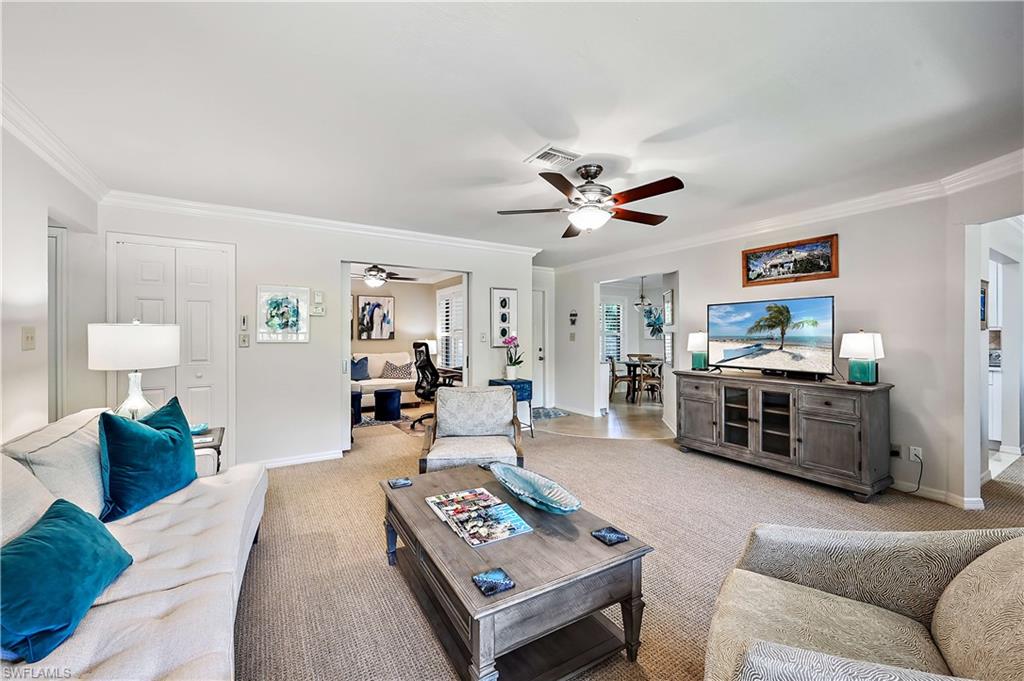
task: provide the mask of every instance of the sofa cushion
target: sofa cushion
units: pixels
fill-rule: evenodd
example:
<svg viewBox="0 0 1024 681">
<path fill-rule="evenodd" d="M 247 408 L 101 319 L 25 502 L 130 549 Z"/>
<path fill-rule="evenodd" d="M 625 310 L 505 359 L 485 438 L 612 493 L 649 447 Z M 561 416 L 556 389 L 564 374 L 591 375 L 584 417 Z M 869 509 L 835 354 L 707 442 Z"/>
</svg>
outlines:
<svg viewBox="0 0 1024 681">
<path fill-rule="evenodd" d="M 1010 681 L 1024 678 L 1024 537 L 1005 542 L 991 549 L 973 561 L 952 580 L 939 599 L 932 621 L 932 633 L 951 670 L 959 676 L 996 681 Z"/>
<path fill-rule="evenodd" d="M 487 387 L 440 387 L 435 394 L 437 437 L 464 436 L 514 435 L 513 420 L 515 401 L 513 389 L 506 386 Z"/>
<path fill-rule="evenodd" d="M 0 520 L 0 529 L 2 533 L 0 544 L 4 544 L 31 528 L 47 510 L 55 500 L 55 496 L 21 464 L 7 456 L 2 456 L 2 468 L 0 472 L 2 487 L 0 494 L 2 513 Z"/>
<path fill-rule="evenodd" d="M 852 659 L 920 670 L 937 674 L 948 674 L 949 670 L 927 629 L 917 621 L 875 606 L 741 569 L 734 569 L 727 578 L 719 595 L 708 643 L 705 668 L 708 680 L 732 679 L 750 645 L 756 640 L 764 640 Z"/>
<path fill-rule="evenodd" d="M 33 526 L 0 549 L 0 607 L 3 617 L 0 636 L 5 658 L 12 652 L 18 659 L 34 662 L 44 659 L 72 634 L 95 600 L 133 562 L 131 557 L 97 518 L 64 499 L 57 499 Z"/>
<path fill-rule="evenodd" d="M 367 357 L 364 357 L 358 360 L 351 360 L 351 381 L 357 381 L 368 380 L 370 377 Z"/>
<path fill-rule="evenodd" d="M 134 558 L 134 564 L 96 600 L 97 604 L 108 603 L 175 587 L 215 574 L 227 574 L 234 580 L 236 595 L 240 589 L 252 541 L 262 515 L 267 484 L 265 468 L 260 464 L 238 464 L 217 475 L 205 477 L 127 517 L 106 524 L 111 533 Z"/>
<path fill-rule="evenodd" d="M 413 375 L 413 363 L 411 362 L 401 365 L 397 365 L 387 360 L 382 371 L 381 378 L 388 379 L 412 379 Z"/>
<path fill-rule="evenodd" d="M 91 681 L 161 680 L 228 681 L 233 680 L 234 662 L 233 636 L 234 608 L 231 576 L 219 574 L 173 588 L 91 608 L 72 637 L 42 662 L 5 669 L 3 675 L 20 674 L 9 678 L 53 678 L 54 670 L 69 670 L 72 678 L 87 678 Z"/>
<path fill-rule="evenodd" d="M 357 360 L 365 357 L 368 358 L 368 371 L 371 378 L 381 378 L 385 362 L 390 361 L 397 365 L 409 363 L 412 359 L 408 352 L 394 352 L 392 353 L 353 353 L 353 359 Z"/>
<path fill-rule="evenodd" d="M 104 509 L 101 518 L 108 521 L 124 517 L 186 486 L 197 477 L 193 441 L 187 420 L 175 396 L 167 404 L 143 418 L 135 421 L 110 413 L 101 414 L 99 424 L 104 492 Z"/>
<path fill-rule="evenodd" d="M 363 396 L 370 395 L 377 390 L 382 389 L 398 389 L 404 392 L 410 392 L 415 389 L 415 380 L 400 379 L 374 378 L 358 383 Z"/>
<path fill-rule="evenodd" d="M 32 473 L 54 496 L 64 498 L 97 517 L 101 514 L 103 506 L 103 490 L 97 422 L 100 414 L 107 411 L 104 407 L 77 412 L 5 444 L 2 451 L 27 467 Z"/>
</svg>

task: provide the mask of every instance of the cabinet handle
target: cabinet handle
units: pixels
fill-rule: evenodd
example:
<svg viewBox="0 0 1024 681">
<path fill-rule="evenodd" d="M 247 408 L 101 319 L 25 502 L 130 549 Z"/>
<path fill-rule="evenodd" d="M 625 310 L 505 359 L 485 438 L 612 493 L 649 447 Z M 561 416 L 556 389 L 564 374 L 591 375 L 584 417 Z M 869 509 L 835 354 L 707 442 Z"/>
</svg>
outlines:
<svg viewBox="0 0 1024 681">
<path fill-rule="evenodd" d="M 832 402 L 830 400 L 826 400 L 822 403 L 826 406 L 832 406 Z"/>
<path fill-rule="evenodd" d="M 758 419 L 750 418 L 748 418 L 748 422 L 754 423 L 758 423 Z"/>
<path fill-rule="evenodd" d="M 694 390 L 698 390 L 701 388 L 698 386 L 694 385 L 693 388 Z"/>
<path fill-rule="evenodd" d="M 797 437 L 796 440 L 798 443 L 802 443 L 803 441 L 801 437 Z"/>
<path fill-rule="evenodd" d="M 717 421 L 713 420 L 712 420 L 711 424 L 713 425 L 717 425 Z"/>
</svg>

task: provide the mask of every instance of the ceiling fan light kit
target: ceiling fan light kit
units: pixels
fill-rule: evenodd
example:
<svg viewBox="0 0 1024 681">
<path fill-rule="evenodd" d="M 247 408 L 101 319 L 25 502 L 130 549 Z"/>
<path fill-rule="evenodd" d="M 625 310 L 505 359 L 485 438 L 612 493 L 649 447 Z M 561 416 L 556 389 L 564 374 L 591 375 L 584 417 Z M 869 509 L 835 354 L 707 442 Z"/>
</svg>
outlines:
<svg viewBox="0 0 1024 681">
<path fill-rule="evenodd" d="M 394 272 L 388 271 L 380 265 L 373 264 L 367 267 L 361 275 L 355 272 L 351 273 L 352 278 L 357 279 L 361 279 L 369 288 L 378 288 L 383 286 L 389 281 L 416 281 L 415 277 L 402 276 Z"/>
<path fill-rule="evenodd" d="M 602 227 L 612 218 L 653 226 L 662 223 L 668 217 L 618 208 L 623 204 L 678 190 L 684 187 L 683 182 L 674 176 L 618 193 L 613 193 L 611 188 L 595 181 L 604 168 L 597 164 L 583 164 L 576 169 L 577 174 L 585 181 L 576 187 L 562 174 L 555 172 L 543 172 L 539 175 L 566 197 L 569 206 L 565 208 L 552 208 L 497 211 L 501 215 L 549 213 L 563 212 L 568 214 L 569 225 L 561 238 L 573 238 L 584 232 L 591 232 Z"/>
</svg>

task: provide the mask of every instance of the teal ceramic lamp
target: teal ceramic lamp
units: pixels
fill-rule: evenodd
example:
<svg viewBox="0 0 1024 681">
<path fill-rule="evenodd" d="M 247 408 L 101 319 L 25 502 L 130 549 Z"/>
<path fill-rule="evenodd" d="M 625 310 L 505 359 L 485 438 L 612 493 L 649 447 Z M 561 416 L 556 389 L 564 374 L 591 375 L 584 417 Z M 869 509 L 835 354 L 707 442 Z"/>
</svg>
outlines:
<svg viewBox="0 0 1024 681">
<path fill-rule="evenodd" d="M 840 351 L 840 357 L 849 359 L 849 376 L 848 383 L 862 385 L 873 385 L 877 383 L 877 364 L 876 360 L 884 358 L 884 352 L 881 335 L 877 333 L 867 333 L 862 330 L 856 333 L 843 334 Z"/>
<path fill-rule="evenodd" d="M 707 333 L 703 331 L 690 333 L 688 337 L 687 349 L 691 354 L 691 369 L 697 371 L 708 371 L 708 338 Z"/>
</svg>

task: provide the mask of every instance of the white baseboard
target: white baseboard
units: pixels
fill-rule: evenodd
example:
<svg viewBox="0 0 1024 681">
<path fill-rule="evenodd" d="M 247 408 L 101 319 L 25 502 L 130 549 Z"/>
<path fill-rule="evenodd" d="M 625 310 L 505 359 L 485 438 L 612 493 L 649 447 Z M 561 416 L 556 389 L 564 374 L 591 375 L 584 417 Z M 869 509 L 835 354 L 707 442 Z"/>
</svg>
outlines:
<svg viewBox="0 0 1024 681">
<path fill-rule="evenodd" d="M 981 484 L 983 485 L 991 480 L 992 476 L 991 469 L 986 469 L 981 476 Z"/>
<path fill-rule="evenodd" d="M 984 510 L 984 501 L 980 498 L 967 498 L 942 490 L 926 487 L 922 487 L 916 492 L 911 492 L 914 488 L 916 484 L 900 481 L 896 481 L 892 484 L 892 488 L 904 492 L 913 494 L 920 497 L 944 503 L 967 510 Z"/>
<path fill-rule="evenodd" d="M 276 468 L 294 465 L 304 464 L 343 458 L 345 452 L 338 450 L 332 451 L 284 457 L 268 460 L 261 462 L 268 468 Z"/>
<path fill-rule="evenodd" d="M 1024 447 L 1017 447 L 1005 445 L 1000 446 L 998 451 L 1001 453 L 1006 454 L 1018 456 L 1024 455 Z"/>
<path fill-rule="evenodd" d="M 664 415 L 662 417 L 662 421 L 675 436 L 676 433 L 676 424 L 669 419 Z"/>
</svg>

